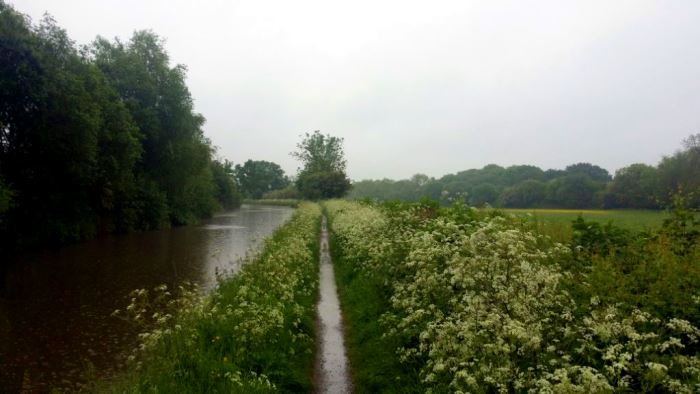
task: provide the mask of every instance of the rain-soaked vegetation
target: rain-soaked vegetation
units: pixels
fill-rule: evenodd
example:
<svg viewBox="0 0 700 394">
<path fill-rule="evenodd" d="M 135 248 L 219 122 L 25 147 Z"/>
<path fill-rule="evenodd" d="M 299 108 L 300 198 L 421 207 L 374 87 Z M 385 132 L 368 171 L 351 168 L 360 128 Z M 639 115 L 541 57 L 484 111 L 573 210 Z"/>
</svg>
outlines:
<svg viewBox="0 0 700 394">
<path fill-rule="evenodd" d="M 390 387 L 397 392 L 696 392 L 700 386 L 700 264 L 700 222 L 680 204 L 656 231 L 634 232 L 581 219 L 575 220 L 571 242 L 560 244 L 541 234 L 531 221 L 495 211 L 480 211 L 460 204 L 445 209 L 433 202 L 379 204 L 338 201 L 325 203 L 330 217 L 341 298 L 348 325 L 349 352 L 358 392 L 381 392 Z"/>
<path fill-rule="evenodd" d="M 127 40 L 98 38 L 79 47 L 48 14 L 38 23 L 0 0 L 0 392 L 77 391 L 127 393 L 254 393 L 352 391 L 363 393 L 697 393 L 700 385 L 700 134 L 690 135 L 678 150 L 653 165 L 635 162 L 614 172 L 584 161 L 555 170 L 529 165 L 488 165 L 438 177 L 416 174 L 411 179 L 349 180 L 343 138 L 318 131 L 304 132 L 291 155 L 301 163 L 295 176 L 286 175 L 280 163 L 250 158 L 237 164 L 221 157 L 203 130 L 205 118 L 195 110 L 185 65 L 172 65 L 163 38 L 149 30 L 137 31 Z M 394 140 L 389 158 L 404 155 Z M 325 97 L 333 105 L 345 103 L 345 98 Z M 409 159 L 430 168 L 422 157 Z M 374 107 L 380 99 L 356 107 Z"/>
<path fill-rule="evenodd" d="M 314 348 L 314 316 L 318 285 L 318 239 L 321 211 L 317 204 L 303 202 L 289 222 L 267 240 L 259 255 L 245 265 L 237 275 L 224 281 L 206 297 L 185 289 L 170 299 L 165 287 L 135 290 L 130 305 L 114 314 L 138 324 L 147 321 L 140 343 L 131 356 L 129 370 L 110 384 L 98 387 L 99 391 L 130 392 L 303 392 L 311 391 Z M 168 314 L 168 308 L 158 307 L 165 302 L 174 312 Z"/>
</svg>

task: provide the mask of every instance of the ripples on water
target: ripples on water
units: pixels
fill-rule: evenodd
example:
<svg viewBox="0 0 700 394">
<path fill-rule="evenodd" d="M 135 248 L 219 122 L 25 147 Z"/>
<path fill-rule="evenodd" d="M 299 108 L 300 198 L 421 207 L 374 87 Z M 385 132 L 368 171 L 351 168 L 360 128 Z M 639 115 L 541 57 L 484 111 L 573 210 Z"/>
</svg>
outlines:
<svg viewBox="0 0 700 394">
<path fill-rule="evenodd" d="M 241 258 L 293 214 L 293 209 L 284 207 L 243 207 L 238 210 L 217 215 L 201 225 L 119 236 L 105 237 L 54 250 L 26 254 L 12 259 L 0 285 L 0 392 L 33 391 L 48 391 L 50 386 L 68 389 L 77 387 L 88 369 L 100 376 L 108 374 L 120 365 L 121 354 L 134 345 L 136 333 L 122 321 L 110 316 L 113 311 L 128 304 L 128 294 L 135 288 L 151 288 L 164 283 L 172 287 L 187 281 L 194 282 L 209 290 L 215 285 L 217 273 L 238 271 Z"/>
</svg>

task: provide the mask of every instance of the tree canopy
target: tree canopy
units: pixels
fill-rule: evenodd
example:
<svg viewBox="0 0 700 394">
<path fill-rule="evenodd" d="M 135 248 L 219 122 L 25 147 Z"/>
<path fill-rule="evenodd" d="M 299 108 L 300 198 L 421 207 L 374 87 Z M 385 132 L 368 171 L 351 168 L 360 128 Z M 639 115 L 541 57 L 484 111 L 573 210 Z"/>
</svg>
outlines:
<svg viewBox="0 0 700 394">
<path fill-rule="evenodd" d="M 127 43 L 99 38 L 92 44 L 79 50 L 65 32 L 48 16 L 36 24 L 0 0 L 0 163 L 0 228 L 2 247 L 43 243 L 63 243 L 89 238 L 100 232 L 123 231 L 157 228 L 167 224 L 186 224 L 208 215 L 219 207 L 236 205 L 237 193 L 232 181 L 225 187 L 222 179 L 216 180 L 212 148 L 201 129 L 205 119 L 193 110 L 192 98 L 185 82 L 185 66 L 171 66 L 161 39 L 150 31 L 137 31 Z"/>
<path fill-rule="evenodd" d="M 272 162 L 261 160 L 248 160 L 242 165 L 236 165 L 234 170 L 235 178 L 243 195 L 248 198 L 258 199 L 262 198 L 264 194 L 276 190 L 283 189 L 291 183 L 281 167 L 277 164 Z"/>
<path fill-rule="evenodd" d="M 306 133 L 303 137 L 301 142 L 297 144 L 297 151 L 291 153 L 291 155 L 301 161 L 303 167 L 299 169 L 296 182 L 297 189 L 303 197 L 314 200 L 318 199 L 342 197 L 347 193 L 351 186 L 350 182 L 345 172 L 346 164 L 343 146 L 343 139 L 329 134 L 323 134 L 317 130 L 312 133 Z"/>
</svg>

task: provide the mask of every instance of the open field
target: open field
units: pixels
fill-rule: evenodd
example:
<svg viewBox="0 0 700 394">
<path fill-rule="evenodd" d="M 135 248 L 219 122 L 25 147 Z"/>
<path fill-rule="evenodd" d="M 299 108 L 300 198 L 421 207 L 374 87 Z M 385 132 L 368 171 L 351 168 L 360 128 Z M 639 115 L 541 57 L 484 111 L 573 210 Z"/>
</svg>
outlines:
<svg viewBox="0 0 700 394">
<path fill-rule="evenodd" d="M 501 209 L 501 211 L 523 218 L 528 219 L 535 225 L 539 233 L 546 235 L 559 242 L 568 243 L 572 235 L 572 222 L 580 216 L 587 221 L 596 222 L 602 225 L 610 223 L 621 228 L 632 231 L 641 231 L 658 229 L 669 215 L 668 211 L 660 210 L 596 210 L 574 209 Z"/>
<path fill-rule="evenodd" d="M 610 222 L 617 226 L 631 230 L 641 230 L 657 228 L 662 224 L 663 220 L 669 216 L 667 212 L 662 210 L 592 210 L 570 209 L 502 209 L 506 212 L 521 216 L 531 217 L 535 220 L 554 224 L 561 223 L 568 226 L 580 215 L 587 221 L 594 221 L 603 224 Z"/>
</svg>

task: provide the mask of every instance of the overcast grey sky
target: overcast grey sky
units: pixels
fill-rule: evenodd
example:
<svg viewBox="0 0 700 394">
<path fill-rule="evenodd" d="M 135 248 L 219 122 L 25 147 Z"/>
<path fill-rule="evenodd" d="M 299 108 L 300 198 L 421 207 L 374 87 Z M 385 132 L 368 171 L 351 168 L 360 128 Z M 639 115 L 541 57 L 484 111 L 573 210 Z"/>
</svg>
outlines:
<svg viewBox="0 0 700 394">
<path fill-rule="evenodd" d="M 219 155 L 239 163 L 249 158 L 276 161 L 289 173 L 294 173 L 298 164 L 289 156 L 302 132 L 317 130 L 344 137 L 350 177 L 357 180 L 367 178 L 405 178 L 419 172 L 435 176 L 494 163 L 502 165 L 531 164 L 546 168 L 561 168 L 574 162 L 589 161 L 613 171 L 634 162 L 656 164 L 663 154 L 671 154 L 690 133 L 700 133 L 700 1 L 405 1 L 312 1 L 34 0 L 8 0 L 35 20 L 48 11 L 78 44 L 89 43 L 97 36 L 128 38 L 135 29 L 151 29 L 166 39 L 172 61 L 189 66 L 188 82 L 197 110 L 206 117 L 205 133 L 219 148 Z"/>
</svg>

